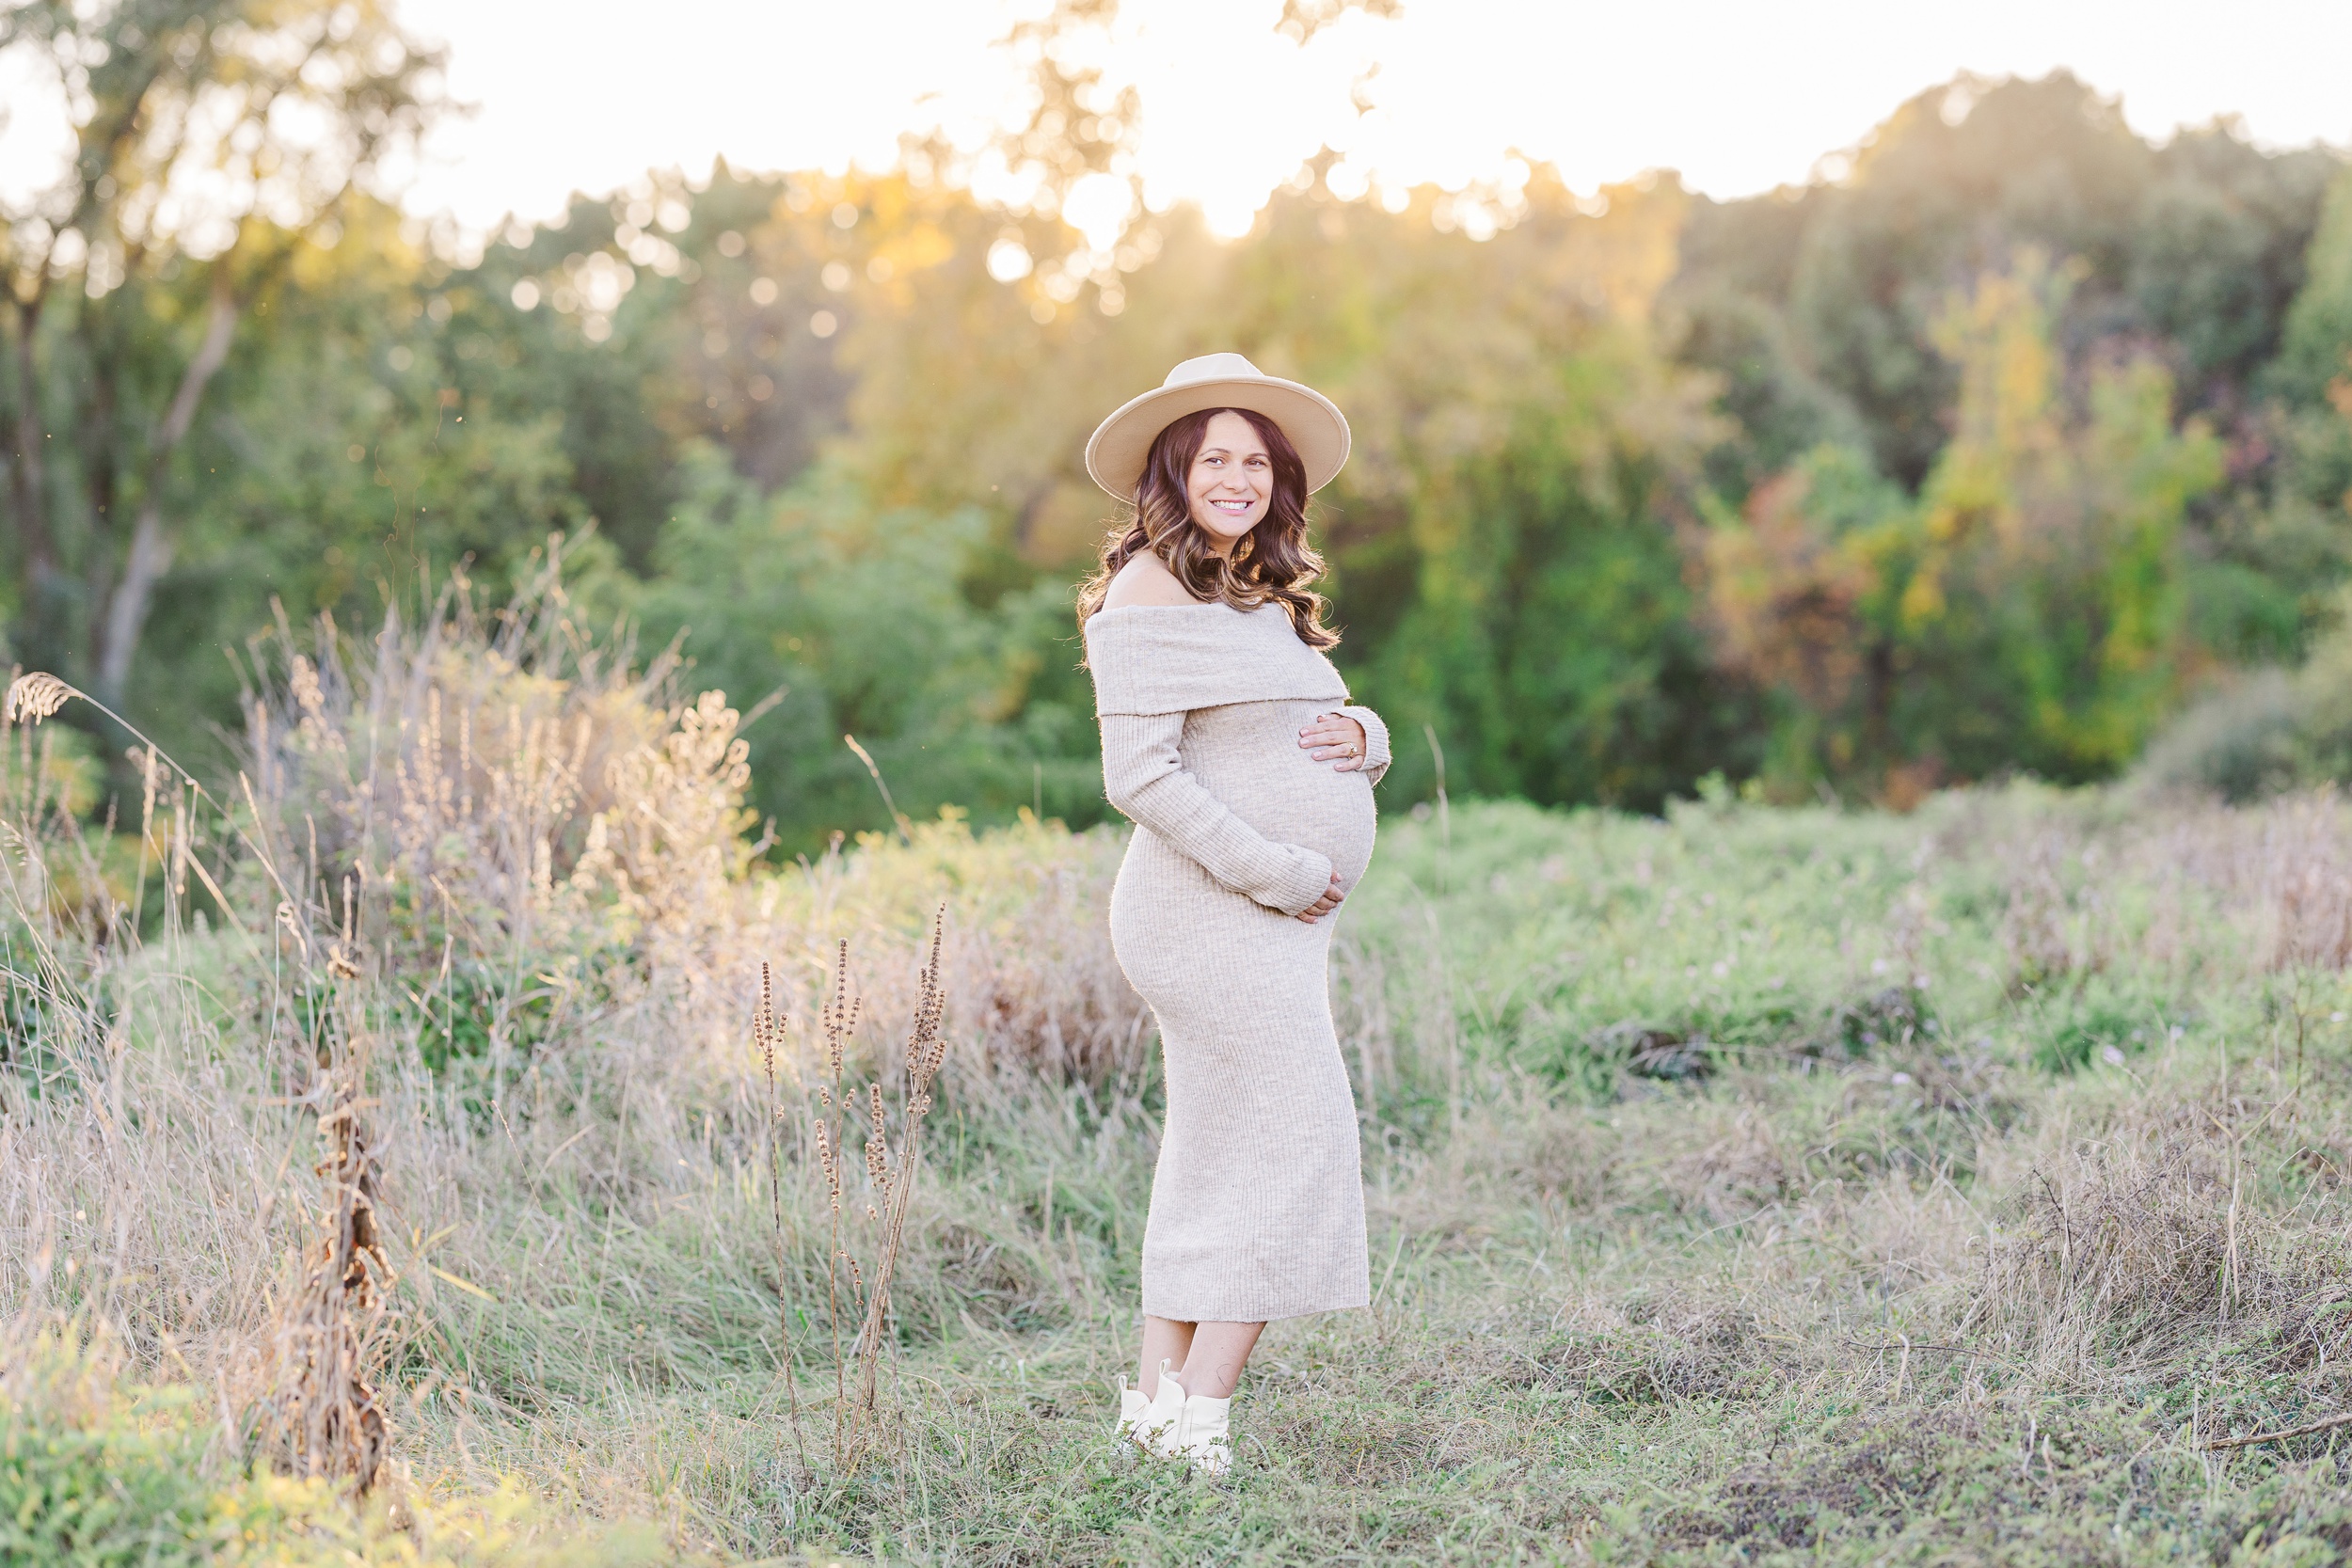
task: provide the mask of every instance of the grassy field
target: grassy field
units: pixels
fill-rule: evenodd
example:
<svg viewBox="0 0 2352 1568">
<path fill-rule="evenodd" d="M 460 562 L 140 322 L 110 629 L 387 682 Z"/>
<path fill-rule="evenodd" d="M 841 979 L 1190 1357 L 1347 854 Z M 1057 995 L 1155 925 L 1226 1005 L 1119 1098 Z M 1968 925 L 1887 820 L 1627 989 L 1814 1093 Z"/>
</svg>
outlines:
<svg viewBox="0 0 2352 1568">
<path fill-rule="evenodd" d="M 2352 1551 L 2351 1426 L 2221 1448 L 2352 1411 L 2352 1291 L 2343 1185 L 2352 1154 L 2352 816 L 2328 796 L 2239 811 L 2017 787 L 1941 796 L 1906 816 L 1697 801 L 1661 820 L 1484 803 L 1395 816 L 1340 929 L 1334 996 L 1362 1112 L 1376 1295 L 1371 1310 L 1273 1326 L 1236 1402 L 1236 1473 L 1216 1482 L 1137 1456 L 1108 1427 L 1135 1334 L 1136 1266 L 1154 1149 L 1155 1044 L 1108 951 L 1102 911 L 1121 840 L 1033 823 L 977 835 L 951 818 L 781 867 L 750 857 L 734 717 L 557 648 L 555 611 L 387 638 L 362 661 L 283 649 L 245 780 L 200 797 L 163 769 L 104 840 L 56 804 L 80 786 L 49 725 L 8 733 L 8 1068 L 0 1091 L 0 1559 L 80 1544 L 77 1561 L 607 1562 L 764 1559 L 930 1562 L 2343 1562 Z M 882 1083 L 883 1170 L 903 1188 L 904 1041 L 917 1028 L 927 927 L 944 909 L 945 1054 L 875 1354 L 876 1402 L 837 1433 L 833 1310 L 850 1338 L 889 1209 L 856 1159 Z M 389 1423 L 389 1459 L 364 1504 L 348 1504 L 296 1420 L 326 1343 L 347 1344 Z M 342 1171 L 365 1166 L 378 1236 L 370 1286 L 318 1326 Z M 843 940 L 862 1007 L 834 1093 L 820 1019 Z M 834 1253 L 818 1121 L 842 1161 L 848 1284 Z M 771 1071 L 753 1027 L 763 962 L 787 1022 Z"/>
</svg>

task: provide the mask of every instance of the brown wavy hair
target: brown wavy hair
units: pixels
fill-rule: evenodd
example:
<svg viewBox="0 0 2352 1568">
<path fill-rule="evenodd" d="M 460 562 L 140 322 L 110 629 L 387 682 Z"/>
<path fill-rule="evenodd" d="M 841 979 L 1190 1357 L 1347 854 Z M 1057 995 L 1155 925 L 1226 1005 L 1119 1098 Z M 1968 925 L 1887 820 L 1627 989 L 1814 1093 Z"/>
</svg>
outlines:
<svg viewBox="0 0 2352 1568">
<path fill-rule="evenodd" d="M 1327 601 L 1306 586 L 1323 573 L 1324 562 L 1307 542 L 1307 491 L 1304 465 L 1290 440 L 1271 419 L 1248 409 L 1209 409 L 1184 416 L 1165 428 L 1152 442 L 1130 516 L 1105 536 L 1098 572 L 1080 588 L 1077 608 L 1080 625 L 1103 609 L 1112 579 L 1127 562 L 1147 550 L 1157 554 L 1195 599 L 1249 611 L 1274 601 L 1283 605 L 1301 641 L 1318 649 L 1336 645 L 1340 637 L 1321 622 Z M 1216 415 L 1231 412 L 1245 418 L 1264 443 L 1275 473 L 1267 516 L 1235 543 L 1230 559 L 1218 555 L 1207 531 L 1192 517 L 1188 493 L 1188 473 L 1203 444 L 1207 426 Z"/>
</svg>

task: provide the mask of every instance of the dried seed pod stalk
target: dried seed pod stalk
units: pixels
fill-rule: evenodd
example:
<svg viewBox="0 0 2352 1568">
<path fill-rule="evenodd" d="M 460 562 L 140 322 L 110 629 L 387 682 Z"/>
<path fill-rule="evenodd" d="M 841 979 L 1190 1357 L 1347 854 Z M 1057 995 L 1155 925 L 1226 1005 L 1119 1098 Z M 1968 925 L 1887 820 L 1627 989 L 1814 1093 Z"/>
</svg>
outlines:
<svg viewBox="0 0 2352 1568">
<path fill-rule="evenodd" d="M 932 1103 L 929 1090 L 942 1066 L 946 1044 L 944 1030 L 945 993 L 940 979 L 940 962 L 944 933 L 944 907 L 936 913 L 914 1020 L 911 1029 L 907 1053 L 909 1122 L 925 1116 Z"/>
<path fill-rule="evenodd" d="M 906 1112 L 896 1177 L 883 1196 L 879 1253 L 870 1287 L 866 1290 L 864 1321 L 856 1340 L 861 1359 L 860 1402 L 862 1416 L 870 1418 L 876 1403 L 879 1369 L 889 1312 L 889 1285 L 903 1247 L 905 1221 L 914 1188 L 921 1128 L 932 1102 L 930 1091 L 945 1057 L 945 993 L 939 978 L 944 930 L 944 905 L 935 916 L 906 1050 Z M 888 1148 L 879 1112 L 880 1085 L 873 1091 L 877 1112 L 875 1132 L 884 1150 Z"/>
<path fill-rule="evenodd" d="M 754 1037 L 759 1050 L 769 1092 L 770 1114 L 766 1121 L 769 1143 L 767 1161 L 771 1200 L 771 1223 L 777 1277 L 779 1347 L 778 1355 L 787 1393 L 789 1414 L 801 1472 L 805 1476 L 808 1470 L 801 1426 L 790 1329 L 791 1307 L 787 1290 L 789 1257 L 782 1220 L 780 1151 L 775 1135 L 786 1114 L 781 1101 L 775 1067 L 776 1053 L 787 1021 L 777 1015 L 774 1005 L 772 975 L 769 964 L 761 962 L 759 995 L 754 1017 Z"/>
<path fill-rule="evenodd" d="M 843 1085 L 850 1039 L 862 1015 L 862 1001 L 850 992 L 846 942 L 835 946 L 831 992 L 817 1009 L 826 1071 L 814 1089 L 821 1112 L 808 1121 L 832 1224 L 826 1283 L 835 1376 L 834 1458 L 848 1471 L 884 1440 L 886 1428 L 877 1408 L 880 1368 L 890 1326 L 890 1286 L 902 1253 L 920 1147 L 920 1135 L 946 1053 L 944 989 L 941 980 L 945 908 L 935 914 L 906 1040 L 898 1148 L 892 1149 L 890 1108 L 882 1082 L 869 1082 L 863 1094 Z M 870 1196 L 864 1205 L 877 1244 L 869 1262 L 851 1249 L 843 1227 L 850 1120 L 854 1113 L 866 1122 L 864 1151 Z M 765 975 L 755 1019 L 764 1065 L 772 1061 L 772 1003 Z M 854 1317 L 845 1325 L 843 1297 Z"/>
<path fill-rule="evenodd" d="M 833 1150 L 830 1130 L 826 1122 L 820 1118 L 814 1123 L 814 1132 L 822 1172 L 826 1180 L 829 1202 L 836 1217 L 840 1211 L 842 1186 L 839 1168 Z"/>
<path fill-rule="evenodd" d="M 844 939 L 837 945 L 832 995 L 820 1010 L 819 1024 L 825 1043 L 829 1074 L 836 1089 L 843 1069 L 846 1045 L 859 1020 L 863 999 L 849 995 L 847 974 L 848 942 Z"/>
<path fill-rule="evenodd" d="M 869 1180 L 882 1199 L 887 1201 L 891 1181 L 891 1173 L 887 1159 L 888 1148 L 885 1117 L 881 1085 L 877 1082 L 870 1085 L 870 1133 L 865 1145 Z"/>
<path fill-rule="evenodd" d="M 819 1006 L 818 1022 L 825 1047 L 828 1082 L 819 1085 L 819 1099 L 824 1114 L 815 1119 L 814 1132 L 831 1210 L 831 1242 L 827 1260 L 827 1296 L 835 1374 L 834 1441 L 836 1464 L 846 1463 L 852 1441 L 848 1420 L 848 1378 L 841 1335 L 841 1264 L 847 1259 L 842 1243 L 842 1123 L 829 1118 L 841 1117 L 849 1103 L 841 1084 L 847 1044 L 862 1012 L 862 999 L 850 996 L 847 970 L 848 942 L 841 940 L 836 947 L 831 993 Z M 863 1301 L 861 1280 L 853 1303 Z"/>
</svg>

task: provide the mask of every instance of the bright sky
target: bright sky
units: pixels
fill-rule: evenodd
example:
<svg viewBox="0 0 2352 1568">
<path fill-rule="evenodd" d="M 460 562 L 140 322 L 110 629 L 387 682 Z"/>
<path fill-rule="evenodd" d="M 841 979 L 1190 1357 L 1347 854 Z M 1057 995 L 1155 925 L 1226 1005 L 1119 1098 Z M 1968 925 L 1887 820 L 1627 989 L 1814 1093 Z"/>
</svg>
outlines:
<svg viewBox="0 0 2352 1568">
<path fill-rule="evenodd" d="M 1962 71 L 2038 75 L 2063 65 L 2123 102 L 2132 123 L 2151 135 L 2235 112 L 2263 144 L 2352 143 L 2352 0 L 1406 0 L 1401 21 L 1345 20 L 1303 50 L 1272 32 L 1282 0 L 1125 0 L 1107 73 L 1141 90 L 1146 184 L 1153 205 L 1192 198 L 1231 231 L 1320 144 L 1346 150 L 1357 172 L 1387 186 L 1497 175 L 1512 149 L 1555 163 L 1581 192 L 1651 167 L 1677 167 L 1695 188 L 1728 197 L 1804 180 L 1820 155 L 1850 145 L 1906 96 Z M 752 169 L 886 165 L 906 128 L 938 123 L 969 146 L 1007 109 L 1020 76 L 991 40 L 1049 0 L 395 0 L 409 24 L 452 45 L 453 87 L 480 112 L 443 130 L 407 198 L 412 211 L 451 211 L 470 228 L 556 212 L 570 190 L 607 191 L 657 166 L 702 174 L 717 154 Z M 23 113 L 0 129 L 0 170 L 38 130 Z M 1375 111 L 1359 119 L 1350 86 L 1376 66 L 1367 90 Z"/>
<path fill-rule="evenodd" d="M 2134 126 L 2153 135 L 2235 112 L 2264 144 L 2352 143 L 2352 5 L 2341 0 L 1407 0 L 1398 22 L 1351 18 L 1302 50 L 1272 32 L 1281 0 L 1126 0 L 1108 73 L 1141 89 L 1150 199 L 1197 199 L 1230 230 L 1322 143 L 1350 150 L 1362 171 L 1382 183 L 1459 182 L 1498 172 L 1511 148 L 1554 162 L 1579 191 L 1667 166 L 1708 193 L 1729 197 L 1804 180 L 1819 156 L 1851 143 L 1907 95 L 1962 71 L 2038 75 L 2063 65 L 2123 102 Z M 576 0 L 555 10 L 528 0 L 400 0 L 409 22 L 452 44 L 453 85 L 481 113 L 445 134 L 410 205 L 452 210 L 470 226 L 553 212 L 570 189 L 608 190 L 654 165 L 706 170 L 715 153 L 755 169 L 886 164 L 908 125 L 939 120 L 968 140 L 1005 105 L 1019 78 L 990 40 L 1042 0 Z M 1372 66 L 1374 114 L 1359 121 L 1348 89 Z"/>
</svg>

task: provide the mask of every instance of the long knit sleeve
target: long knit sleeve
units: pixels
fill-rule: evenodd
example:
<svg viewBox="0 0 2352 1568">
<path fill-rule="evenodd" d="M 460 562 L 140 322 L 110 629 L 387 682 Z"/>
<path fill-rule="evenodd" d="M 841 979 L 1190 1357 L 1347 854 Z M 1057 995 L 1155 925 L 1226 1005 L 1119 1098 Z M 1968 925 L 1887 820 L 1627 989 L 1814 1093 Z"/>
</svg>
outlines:
<svg viewBox="0 0 2352 1568">
<path fill-rule="evenodd" d="M 1386 724 L 1374 710 L 1367 706 L 1349 705 L 1332 710 L 1355 720 L 1363 728 L 1366 739 L 1365 753 L 1361 770 L 1369 782 L 1376 785 L 1387 771 L 1392 759 L 1390 736 Z"/>
<path fill-rule="evenodd" d="M 1333 869 L 1328 857 L 1311 848 L 1271 842 L 1235 816 L 1184 768 L 1178 747 L 1185 725 L 1184 713 L 1152 715 L 1104 715 L 1101 721 L 1106 796 L 1113 806 L 1200 864 L 1218 884 L 1285 914 L 1299 914 L 1327 890 Z"/>
</svg>

